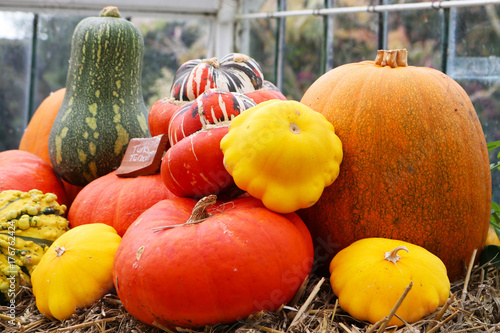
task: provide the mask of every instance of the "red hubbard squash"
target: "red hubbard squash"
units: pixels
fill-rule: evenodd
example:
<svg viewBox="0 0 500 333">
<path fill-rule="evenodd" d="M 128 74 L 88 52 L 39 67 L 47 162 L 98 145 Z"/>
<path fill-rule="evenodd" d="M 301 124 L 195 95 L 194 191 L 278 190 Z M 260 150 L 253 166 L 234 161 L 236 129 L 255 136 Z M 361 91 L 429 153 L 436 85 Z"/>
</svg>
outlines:
<svg viewBox="0 0 500 333">
<path fill-rule="evenodd" d="M 18 190 L 24 192 L 28 192 L 33 189 L 37 189 L 45 193 L 53 193 L 58 197 L 57 202 L 62 205 L 67 205 L 68 203 L 64 186 L 62 182 L 53 169 L 51 165 L 40 157 L 32 153 L 20 150 L 8 150 L 0 152 L 0 191 L 9 190 Z"/>
<path fill-rule="evenodd" d="M 234 184 L 233 178 L 226 170 L 223 163 L 224 156 L 220 148 L 220 141 L 228 132 L 228 126 L 221 126 L 216 128 L 201 130 L 183 139 L 168 149 L 162 159 L 161 168 L 161 177 L 165 185 L 171 192 L 180 197 L 199 198 L 212 194 L 219 194 L 231 188 Z"/>
<path fill-rule="evenodd" d="M 257 105 L 253 100 L 242 94 L 226 91 L 219 89 L 209 89 L 198 96 L 195 100 L 188 103 L 183 106 L 171 117 L 169 125 L 168 134 L 170 144 L 174 145 L 180 140 L 204 128 L 209 124 L 218 124 L 222 122 L 228 122 L 245 110 L 249 108 Z"/>
<path fill-rule="evenodd" d="M 107 175 L 98 178 L 87 185 L 80 191 L 73 202 L 68 212 L 68 219 L 72 228 L 83 224 L 102 223 L 112 226 L 117 231 L 118 235 L 123 236 L 128 228 L 136 219 L 139 215 L 154 204 L 161 200 L 175 197 L 165 186 L 162 181 L 159 173 L 152 175 L 146 175 L 137 177 L 127 178 L 117 176 L 115 170 Z"/>
<path fill-rule="evenodd" d="M 313 207 L 298 212 L 309 227 L 317 246 L 318 260 L 328 263 L 339 250 L 361 238 L 380 237 L 399 239 L 424 247 L 436 255 L 445 263 L 451 281 L 461 277 L 474 249 L 483 249 L 488 230 L 491 202 L 491 183 L 488 154 L 484 134 L 473 106 L 468 96 L 458 83 L 440 71 L 426 67 L 406 66 L 406 50 L 379 51 L 377 60 L 343 65 L 328 72 L 315 81 L 305 93 L 301 102 L 324 115 L 331 121 L 343 145 L 344 157 L 338 178 L 331 186 L 326 188 L 320 199 Z"/>
<path fill-rule="evenodd" d="M 64 98 L 66 88 L 62 88 L 48 95 L 36 110 L 29 122 L 29 123 L 20 141 L 19 150 L 30 152 L 40 157 L 52 166 L 49 156 L 48 145 L 48 140 L 53 123 L 57 115 Z M 67 204 L 68 208 L 82 187 L 70 184 L 63 180 L 62 181 L 66 190 Z"/>
<path fill-rule="evenodd" d="M 215 202 L 214 196 L 204 197 L 197 205 L 195 200 L 184 198 L 160 201 L 142 214 L 131 226 L 123 238 L 115 257 L 113 274 L 116 291 L 127 311 L 144 323 L 162 328 L 187 327 L 198 327 L 239 320 L 261 310 L 274 310 L 290 301 L 311 270 L 313 259 L 313 246 L 309 232 L 299 217 L 294 213 L 282 215 L 266 209 L 258 199 L 247 197 L 217 204 L 212 208 L 206 208 Z M 186 225 L 174 226 L 188 222 Z"/>
</svg>

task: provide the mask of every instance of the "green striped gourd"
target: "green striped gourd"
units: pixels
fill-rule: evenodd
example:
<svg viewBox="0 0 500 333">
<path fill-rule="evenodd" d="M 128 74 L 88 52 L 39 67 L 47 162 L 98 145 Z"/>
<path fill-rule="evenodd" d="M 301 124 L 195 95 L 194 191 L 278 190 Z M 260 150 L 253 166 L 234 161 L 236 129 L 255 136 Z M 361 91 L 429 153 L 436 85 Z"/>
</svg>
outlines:
<svg viewBox="0 0 500 333">
<path fill-rule="evenodd" d="M 52 165 L 61 178 L 74 185 L 83 186 L 95 179 L 111 172 L 119 167 L 130 139 L 135 138 L 150 137 L 147 121 L 148 110 L 145 105 L 142 94 L 141 81 L 144 46 L 143 38 L 136 26 L 121 17 L 116 7 L 105 7 L 99 17 L 89 17 L 82 20 L 75 29 L 72 42 L 70 63 L 67 76 L 65 97 L 52 127 L 49 139 L 49 154 Z"/>
</svg>

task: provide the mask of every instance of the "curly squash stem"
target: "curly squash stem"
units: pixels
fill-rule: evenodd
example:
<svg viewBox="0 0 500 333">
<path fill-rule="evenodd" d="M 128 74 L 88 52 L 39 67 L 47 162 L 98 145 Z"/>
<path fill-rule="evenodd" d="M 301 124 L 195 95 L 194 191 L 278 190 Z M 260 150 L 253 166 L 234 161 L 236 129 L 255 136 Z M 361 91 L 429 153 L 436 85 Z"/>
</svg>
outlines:
<svg viewBox="0 0 500 333">
<path fill-rule="evenodd" d="M 196 204 L 193 208 L 190 218 L 185 223 L 166 226 L 154 228 L 153 231 L 156 232 L 162 230 L 167 229 L 193 224 L 199 223 L 205 220 L 211 216 L 207 211 L 207 208 L 215 204 L 218 196 L 212 194 L 202 198 Z"/>
<path fill-rule="evenodd" d="M 192 211 L 192 213 L 186 224 L 198 223 L 210 217 L 210 215 L 207 211 L 207 208 L 215 204 L 217 199 L 216 195 L 211 195 L 204 197 L 197 202 Z"/>
<path fill-rule="evenodd" d="M 389 252 L 385 252 L 384 259 L 393 263 L 397 263 L 400 259 L 401 257 L 396 253 L 401 250 L 405 250 L 408 254 L 409 252 L 409 250 L 404 246 L 398 246 L 391 251 Z"/>
</svg>

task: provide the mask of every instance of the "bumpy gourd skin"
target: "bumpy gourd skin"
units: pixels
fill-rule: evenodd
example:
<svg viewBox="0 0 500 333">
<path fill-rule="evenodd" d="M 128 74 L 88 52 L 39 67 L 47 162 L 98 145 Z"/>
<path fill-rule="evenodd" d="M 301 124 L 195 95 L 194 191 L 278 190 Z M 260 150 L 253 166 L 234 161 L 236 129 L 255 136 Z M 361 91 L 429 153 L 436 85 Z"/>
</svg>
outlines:
<svg viewBox="0 0 500 333">
<path fill-rule="evenodd" d="M 343 154 L 341 141 L 335 133 L 333 125 L 320 114 L 296 101 L 269 100 L 247 110 L 232 120 L 229 132 L 220 142 L 224 155 L 224 163 L 227 170 L 232 176 L 237 186 L 262 201 L 267 208 L 279 213 L 288 213 L 312 206 L 320 197 L 325 187 L 331 185 L 338 176 Z"/>
<path fill-rule="evenodd" d="M 64 217 L 67 207 L 58 204 L 56 195 L 49 193 L 45 194 L 35 189 L 28 192 L 23 192 L 15 190 L 1 191 L 0 197 L 0 299 L 10 299 L 20 285 L 30 285 L 30 275 L 52 242 L 69 229 L 69 222 Z M 15 288 L 12 287 L 13 276 L 15 276 Z"/>
</svg>

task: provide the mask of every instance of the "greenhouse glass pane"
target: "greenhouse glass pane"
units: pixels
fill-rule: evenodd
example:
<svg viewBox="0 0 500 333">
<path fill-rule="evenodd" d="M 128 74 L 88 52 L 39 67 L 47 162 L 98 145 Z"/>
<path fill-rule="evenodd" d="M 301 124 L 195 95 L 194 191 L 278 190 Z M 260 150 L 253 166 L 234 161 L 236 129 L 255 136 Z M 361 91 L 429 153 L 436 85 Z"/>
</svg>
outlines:
<svg viewBox="0 0 500 333">
<path fill-rule="evenodd" d="M 131 19 L 131 22 L 137 26 L 143 35 L 145 47 L 142 77 L 144 99 L 148 108 L 154 101 L 168 96 L 176 68 L 189 59 L 204 58 L 207 52 L 207 47 L 210 30 L 210 20 L 190 20 L 172 21 L 141 17 Z M 52 92 L 65 86 L 71 47 L 71 42 L 75 26 L 86 17 L 81 16 L 61 15 L 41 15 L 39 21 L 36 73 L 36 106 Z"/>
<path fill-rule="evenodd" d="M 0 115 L 2 119 L 0 126 L 0 151 L 18 148 L 19 142 L 24 130 L 28 117 L 30 74 L 32 47 L 33 15 L 24 13 L 12 12 L 0 12 L 0 22 L 2 22 L 2 27 L 0 30 L 0 62 L 1 66 L 0 77 Z"/>
<path fill-rule="evenodd" d="M 248 51 L 248 55 L 256 60 L 262 68 L 265 79 L 276 84 L 275 66 L 276 60 L 275 56 L 276 46 L 276 39 L 277 21 L 275 20 L 258 19 L 249 21 L 250 25 L 250 39 Z"/>
<path fill-rule="evenodd" d="M 36 61 L 36 73 L 34 105 L 33 113 L 40 104 L 51 93 L 66 86 L 66 80 L 70 57 L 72 36 L 76 26 L 85 16 L 65 15 L 55 15 L 43 14 L 39 16 L 38 23 Z"/>
<path fill-rule="evenodd" d="M 323 18 L 316 16 L 297 16 L 287 18 L 287 26 L 285 38 L 285 55 L 284 78 L 284 85 L 283 90 L 290 99 L 299 100 L 312 83 L 323 73 L 322 61 L 323 35 Z"/>
<path fill-rule="evenodd" d="M 140 30 L 144 38 L 145 49 L 143 63 L 142 83 L 144 100 L 148 108 L 156 101 L 165 97 L 169 97 L 174 75 L 177 70 L 184 62 L 194 59 L 202 59 L 207 57 L 208 48 L 212 26 L 212 21 L 207 19 L 195 19 L 169 20 L 154 18 L 139 17 L 130 19 Z"/>
<path fill-rule="evenodd" d="M 276 48 L 277 26 L 278 20 L 274 19 L 253 19 L 251 20 L 243 20 L 240 25 L 240 30 L 239 35 L 241 48 L 236 51 L 249 55 L 256 60 L 260 65 L 263 71 L 264 79 L 276 85 Z M 242 9 L 243 13 L 268 12 L 272 12 L 277 10 L 278 0 L 258 0 L 254 1 L 244 1 Z"/>
<path fill-rule="evenodd" d="M 479 6 L 477 7 L 452 9 L 450 13 L 452 33 L 450 40 L 449 67 L 448 74 L 462 85 L 471 99 L 482 125 L 487 142 L 500 141 L 500 135 L 500 10 L 500 6 Z M 500 199 L 500 171 L 496 170 L 492 172 L 492 180 L 493 200 L 498 203 Z M 498 149 L 490 152 L 490 163 L 498 161 Z"/>
<path fill-rule="evenodd" d="M 406 48 L 408 51 L 408 65 L 429 67 L 441 70 L 443 28 L 443 12 L 431 9 L 429 10 L 415 10 L 396 12 L 392 12 L 388 13 L 389 23 L 387 41 L 387 49 L 395 49 Z"/>
<path fill-rule="evenodd" d="M 333 58 L 335 67 L 345 64 L 367 60 L 374 60 L 377 48 L 377 31 L 378 27 L 377 22 L 377 14 L 363 12 L 350 14 L 338 15 L 335 16 L 334 39 L 334 51 Z"/>
</svg>

